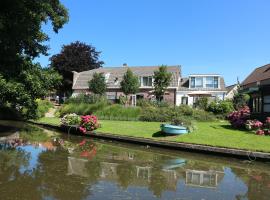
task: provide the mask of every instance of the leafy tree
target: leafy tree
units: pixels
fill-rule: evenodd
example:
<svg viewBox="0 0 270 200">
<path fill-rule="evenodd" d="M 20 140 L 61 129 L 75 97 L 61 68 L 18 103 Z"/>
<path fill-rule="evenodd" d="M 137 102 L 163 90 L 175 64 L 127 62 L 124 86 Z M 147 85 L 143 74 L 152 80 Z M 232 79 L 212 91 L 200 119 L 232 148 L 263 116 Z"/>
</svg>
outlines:
<svg viewBox="0 0 270 200">
<path fill-rule="evenodd" d="M 61 92 L 71 94 L 72 90 L 73 75 L 72 71 L 80 72 L 98 68 L 101 67 L 104 63 L 103 61 L 99 61 L 99 56 L 101 52 L 96 51 L 96 48 L 90 45 L 77 41 L 68 45 L 64 45 L 60 53 L 52 56 L 50 59 L 51 63 L 51 67 L 53 68 L 57 71 L 62 75 L 64 80 L 61 88 Z"/>
<path fill-rule="evenodd" d="M 91 91 L 95 94 L 101 95 L 105 94 L 107 86 L 106 84 L 104 75 L 101 73 L 95 73 L 94 72 L 93 77 L 89 82 L 89 87 L 90 91 Z"/>
<path fill-rule="evenodd" d="M 41 29 L 42 24 L 51 21 L 53 29 L 56 33 L 67 22 L 68 18 L 67 10 L 64 7 L 58 0 L 45 0 L 41 1 L 31 0 L 3 0 L 0 4 L 0 89 L 0 107 L 7 106 L 11 107 L 21 113 L 23 117 L 31 118 L 35 118 L 36 109 L 37 105 L 34 99 L 43 97 L 54 85 L 60 77 L 54 73 L 51 75 L 51 71 L 43 70 L 39 64 L 33 64 L 32 60 L 40 55 L 40 54 L 47 55 L 48 46 L 43 43 L 50 38 Z"/>
<path fill-rule="evenodd" d="M 167 72 L 167 66 L 165 65 L 163 65 L 159 67 L 159 70 L 154 72 L 154 92 L 158 101 L 162 101 L 161 100 L 167 88 L 170 84 L 171 78 L 172 78 L 172 74 L 169 72 Z"/>
<path fill-rule="evenodd" d="M 137 76 L 133 74 L 133 72 L 129 69 L 128 68 L 125 74 L 124 73 L 123 79 L 120 83 L 121 89 L 126 96 L 126 99 L 128 95 L 137 93 L 137 92 L 139 88 L 139 81 Z"/>
<path fill-rule="evenodd" d="M 194 104 L 194 107 L 202 110 L 207 110 L 209 102 L 209 98 L 207 97 L 201 97 L 198 99 L 197 100 Z"/>
<path fill-rule="evenodd" d="M 245 106 L 247 106 L 249 101 L 250 97 L 248 94 L 238 93 L 234 95 L 233 102 L 234 108 L 237 110 L 244 107 Z"/>
</svg>

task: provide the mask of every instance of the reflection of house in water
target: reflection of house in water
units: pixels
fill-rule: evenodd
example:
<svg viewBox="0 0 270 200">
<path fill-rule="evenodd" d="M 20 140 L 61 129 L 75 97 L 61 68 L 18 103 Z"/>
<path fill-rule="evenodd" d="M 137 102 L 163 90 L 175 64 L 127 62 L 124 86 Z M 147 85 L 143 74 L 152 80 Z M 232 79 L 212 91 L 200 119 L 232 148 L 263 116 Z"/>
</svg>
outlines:
<svg viewBox="0 0 270 200">
<path fill-rule="evenodd" d="M 72 157 L 68 157 L 68 175 L 77 175 L 83 177 L 88 177 L 89 175 L 89 171 L 88 173 L 86 165 L 88 161 L 89 160 L 78 158 Z"/>
<path fill-rule="evenodd" d="M 13 140 L 21 138 L 20 137 L 19 132 L 14 132 L 14 133 L 6 135 L 0 137 L 0 142 L 4 142 Z"/>
<path fill-rule="evenodd" d="M 116 163 L 102 162 L 100 163 L 101 167 L 101 172 L 100 176 L 102 180 L 103 179 L 116 180 L 117 178 L 117 166 L 120 164 Z"/>
<path fill-rule="evenodd" d="M 135 154 L 133 153 L 128 152 L 124 152 L 120 154 L 116 154 L 112 153 L 107 155 L 106 158 L 115 160 L 124 161 L 131 161 L 135 160 Z"/>
<path fill-rule="evenodd" d="M 186 170 L 186 185 L 191 186 L 204 187 L 208 187 L 215 188 L 223 178 L 224 176 L 224 172 L 212 170 L 207 171 L 193 170 Z"/>
<path fill-rule="evenodd" d="M 137 177 L 138 179 L 142 179 L 145 180 L 150 181 L 151 175 L 151 167 L 147 167 L 146 165 L 146 167 L 136 166 Z"/>
<path fill-rule="evenodd" d="M 90 177 L 92 173 L 88 167 L 87 162 L 99 162 L 98 164 L 100 168 L 100 173 L 98 176 L 100 181 L 109 181 L 115 183 L 119 183 L 124 180 L 128 178 L 128 185 L 131 186 L 150 187 L 150 185 L 155 184 L 156 178 L 158 178 L 154 176 L 162 176 L 156 181 L 163 181 L 164 189 L 174 191 L 176 190 L 178 179 L 183 176 L 185 162 L 186 161 L 180 158 L 163 155 L 162 160 L 158 160 L 150 154 L 143 152 L 138 151 L 138 152 L 121 151 L 121 152 L 108 151 L 105 153 L 98 155 L 98 159 L 94 161 L 85 160 L 80 158 L 72 157 L 68 157 L 68 174 L 77 175 L 84 177 Z"/>
</svg>

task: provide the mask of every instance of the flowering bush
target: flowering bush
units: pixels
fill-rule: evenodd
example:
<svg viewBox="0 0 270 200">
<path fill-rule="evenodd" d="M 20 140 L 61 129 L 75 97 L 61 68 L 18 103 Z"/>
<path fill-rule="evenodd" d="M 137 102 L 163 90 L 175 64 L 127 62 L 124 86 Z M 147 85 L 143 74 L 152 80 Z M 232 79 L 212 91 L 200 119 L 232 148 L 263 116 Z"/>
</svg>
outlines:
<svg viewBox="0 0 270 200">
<path fill-rule="evenodd" d="M 256 135 L 270 135 L 270 117 L 268 117 L 265 122 L 264 124 L 261 122 L 255 119 L 256 120 L 247 120 L 246 125 L 246 129 L 250 130 L 254 130 L 256 131 Z"/>
<path fill-rule="evenodd" d="M 81 116 L 81 121 L 79 129 L 82 133 L 86 133 L 88 131 L 92 131 L 100 127 L 100 125 L 96 116 L 92 115 L 84 115 L 86 116 Z"/>
<path fill-rule="evenodd" d="M 244 106 L 246 107 L 240 108 L 240 109 L 229 114 L 227 118 L 228 118 L 229 121 L 234 128 L 244 128 L 245 126 L 246 121 L 249 119 L 250 115 L 250 110 L 248 106 Z"/>
<path fill-rule="evenodd" d="M 61 124 L 64 125 L 68 126 L 72 125 L 76 125 L 80 124 L 80 120 L 81 121 L 79 116 L 77 114 L 73 113 L 71 114 L 67 114 L 63 116 L 65 117 L 61 118 Z"/>
<path fill-rule="evenodd" d="M 264 130 L 259 129 L 259 130 L 256 131 L 256 135 L 264 135 Z"/>
<path fill-rule="evenodd" d="M 263 123 L 258 120 L 254 119 L 256 120 L 247 120 L 245 124 L 246 129 L 249 130 L 257 130 L 262 128 L 263 127 Z"/>
<path fill-rule="evenodd" d="M 267 117 L 265 123 L 265 128 L 270 129 L 270 117 Z"/>
</svg>

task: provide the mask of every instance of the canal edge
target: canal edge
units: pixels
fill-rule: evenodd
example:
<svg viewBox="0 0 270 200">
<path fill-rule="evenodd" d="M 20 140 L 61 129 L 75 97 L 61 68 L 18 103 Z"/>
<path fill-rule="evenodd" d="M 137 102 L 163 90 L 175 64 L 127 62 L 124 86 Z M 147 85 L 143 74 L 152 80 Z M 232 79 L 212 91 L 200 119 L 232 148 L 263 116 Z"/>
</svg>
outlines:
<svg viewBox="0 0 270 200">
<path fill-rule="evenodd" d="M 232 157 L 244 159 L 247 159 L 251 161 L 259 160 L 262 161 L 270 161 L 270 153 L 255 151 L 251 151 L 242 149 L 238 149 L 221 147 L 217 147 L 206 145 L 188 143 L 178 142 L 159 140 L 155 140 L 147 138 L 127 136 L 120 135 L 108 133 L 99 133 L 99 132 L 87 134 L 81 134 L 77 128 L 72 126 L 62 126 L 49 124 L 30 121 L 26 121 L 28 123 L 36 125 L 43 127 L 61 131 L 67 133 L 75 134 L 77 135 L 84 136 L 107 140 L 111 140 L 123 142 L 128 143 L 143 145 L 151 147 L 151 146 L 156 147 L 170 149 L 175 150 L 179 150 L 191 152 L 204 153 L 204 154 L 221 155 L 227 157 Z"/>
</svg>

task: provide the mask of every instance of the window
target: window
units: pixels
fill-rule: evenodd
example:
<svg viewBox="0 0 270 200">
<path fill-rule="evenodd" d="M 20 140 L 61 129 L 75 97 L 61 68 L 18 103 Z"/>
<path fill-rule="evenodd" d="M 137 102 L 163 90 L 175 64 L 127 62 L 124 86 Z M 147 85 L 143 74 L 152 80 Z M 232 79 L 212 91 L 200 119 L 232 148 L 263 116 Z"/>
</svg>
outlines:
<svg viewBox="0 0 270 200">
<path fill-rule="evenodd" d="M 218 88 L 219 87 L 218 82 L 218 77 L 214 77 L 214 88 Z"/>
<path fill-rule="evenodd" d="M 254 97 L 253 100 L 253 113 L 260 113 L 261 111 L 262 101 L 261 97 Z"/>
<path fill-rule="evenodd" d="M 144 80 L 142 81 L 143 85 L 141 86 L 153 86 L 153 83 L 152 78 L 150 75 L 149 77 L 145 77 L 141 78 Z"/>
<path fill-rule="evenodd" d="M 182 97 L 181 100 L 181 104 L 188 105 L 188 97 Z"/>
<path fill-rule="evenodd" d="M 196 77 L 195 86 L 197 88 L 202 88 L 203 86 L 203 77 Z"/>
<path fill-rule="evenodd" d="M 195 77 L 191 77 L 190 81 L 191 79 L 191 88 L 195 88 Z"/>
<path fill-rule="evenodd" d="M 266 95 L 268 96 L 264 96 L 264 109 L 263 107 L 264 111 L 265 112 L 270 112 L 270 95 Z"/>
<path fill-rule="evenodd" d="M 115 100 L 116 99 L 116 95 L 114 94 L 108 94 L 107 97 L 108 100 Z"/>
<path fill-rule="evenodd" d="M 218 77 L 206 77 L 206 88 L 218 88 Z"/>
</svg>

